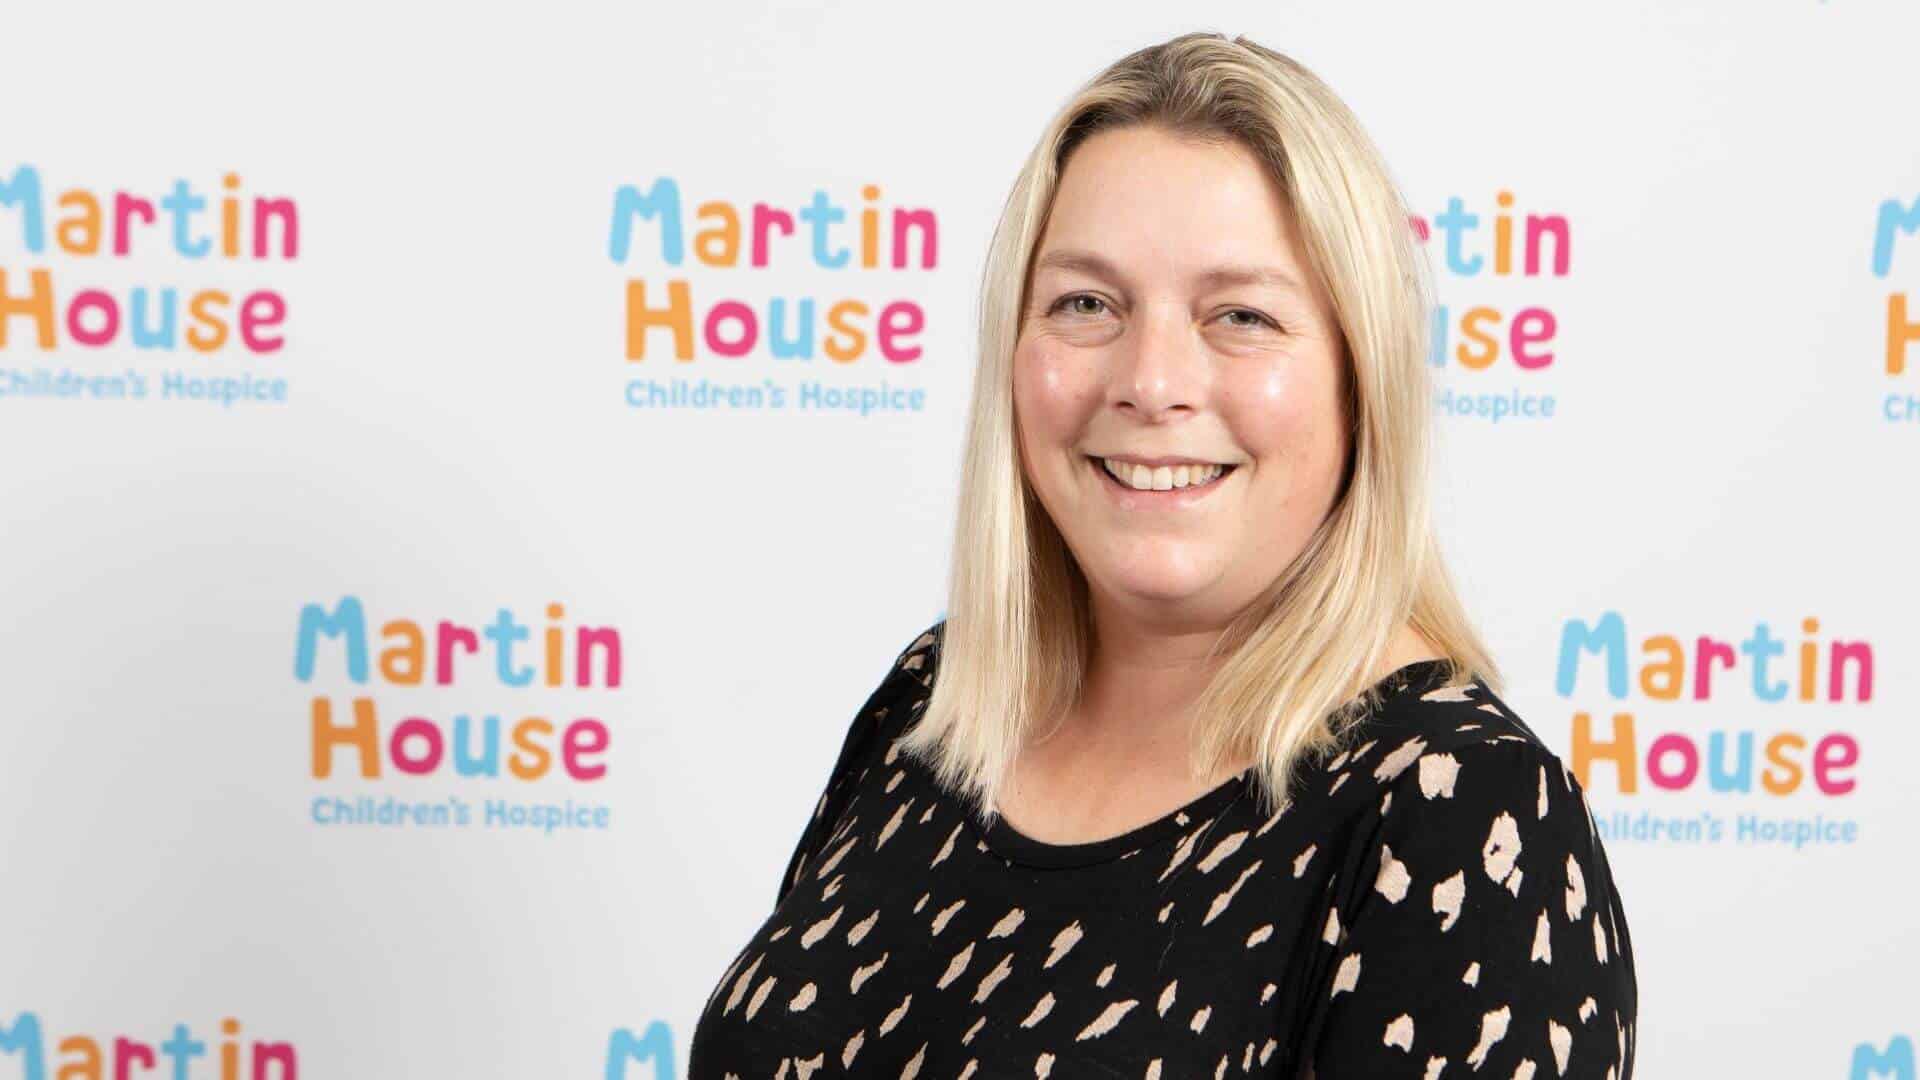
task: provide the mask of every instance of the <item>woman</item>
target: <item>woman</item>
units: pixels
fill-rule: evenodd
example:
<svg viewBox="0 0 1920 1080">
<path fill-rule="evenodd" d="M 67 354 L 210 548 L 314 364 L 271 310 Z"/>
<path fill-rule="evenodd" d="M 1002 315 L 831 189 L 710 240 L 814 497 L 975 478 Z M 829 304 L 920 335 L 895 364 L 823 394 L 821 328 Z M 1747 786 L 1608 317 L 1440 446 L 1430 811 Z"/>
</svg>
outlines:
<svg viewBox="0 0 1920 1080">
<path fill-rule="evenodd" d="M 1427 518 L 1426 282 L 1402 200 L 1353 115 L 1297 63 L 1243 39 L 1192 33 L 1123 58 L 1081 91 L 1047 129 L 1009 198 L 990 253 L 947 618 L 911 641 L 856 718 L 766 922 L 712 989 L 691 1044 L 690 1077 L 925 1076 L 1630 1077 L 1637 991 L 1626 921 L 1582 792 L 1555 756 L 1493 691 L 1499 676 L 1448 583 Z"/>
</svg>

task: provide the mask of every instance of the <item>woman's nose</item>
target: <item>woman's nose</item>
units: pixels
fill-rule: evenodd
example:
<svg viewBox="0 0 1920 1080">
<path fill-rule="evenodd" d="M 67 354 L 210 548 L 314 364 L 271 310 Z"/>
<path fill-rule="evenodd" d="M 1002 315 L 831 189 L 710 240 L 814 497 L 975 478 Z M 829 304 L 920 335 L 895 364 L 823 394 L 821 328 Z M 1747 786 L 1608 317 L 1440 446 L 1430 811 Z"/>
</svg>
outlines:
<svg viewBox="0 0 1920 1080">
<path fill-rule="evenodd" d="M 1203 347 L 1184 307 L 1145 305 L 1118 341 L 1109 400 L 1117 406 L 1130 406 L 1144 418 L 1156 418 L 1176 408 L 1194 408 L 1204 391 L 1208 373 Z"/>
</svg>

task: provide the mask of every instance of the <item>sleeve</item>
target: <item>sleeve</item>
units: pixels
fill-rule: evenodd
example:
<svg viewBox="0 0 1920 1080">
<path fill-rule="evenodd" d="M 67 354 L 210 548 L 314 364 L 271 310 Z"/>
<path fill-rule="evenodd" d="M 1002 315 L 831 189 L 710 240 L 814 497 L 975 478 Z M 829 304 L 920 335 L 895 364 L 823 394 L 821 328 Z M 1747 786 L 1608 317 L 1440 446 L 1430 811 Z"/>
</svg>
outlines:
<svg viewBox="0 0 1920 1080">
<path fill-rule="evenodd" d="M 1560 1077 L 1629 1080 L 1635 1055 L 1636 979 L 1624 915 L 1585 796 L 1557 757 L 1534 741 L 1507 736 L 1444 753 L 1429 752 L 1392 784 L 1341 900 L 1333 906 L 1321 941 L 1336 953 L 1318 995 L 1326 1012 L 1311 1045 L 1312 1077 Z"/>
<path fill-rule="evenodd" d="M 868 760 L 881 742 L 881 733 L 894 703 L 902 699 L 911 687 L 918 685 L 913 673 L 930 668 L 929 649 L 935 646 L 944 621 L 923 632 L 896 657 L 849 726 L 831 773 L 790 857 L 776 891 L 775 904 L 782 902 L 798 881 L 804 869 L 832 839 L 853 796 L 853 792 Z"/>
</svg>

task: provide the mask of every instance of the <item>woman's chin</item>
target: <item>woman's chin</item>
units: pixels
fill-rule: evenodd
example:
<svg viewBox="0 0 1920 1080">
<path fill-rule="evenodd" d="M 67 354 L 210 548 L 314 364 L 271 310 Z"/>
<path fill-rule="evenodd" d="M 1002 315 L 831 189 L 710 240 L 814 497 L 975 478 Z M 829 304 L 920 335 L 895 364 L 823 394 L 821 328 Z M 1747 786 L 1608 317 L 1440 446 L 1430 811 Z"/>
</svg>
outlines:
<svg viewBox="0 0 1920 1080">
<path fill-rule="evenodd" d="M 1196 573 L 1190 568 L 1168 567 L 1147 571 L 1135 568 L 1123 573 L 1108 573 L 1102 580 L 1111 593 L 1130 601 L 1161 606 L 1178 604 L 1203 599 L 1217 579 L 1217 575 Z"/>
</svg>

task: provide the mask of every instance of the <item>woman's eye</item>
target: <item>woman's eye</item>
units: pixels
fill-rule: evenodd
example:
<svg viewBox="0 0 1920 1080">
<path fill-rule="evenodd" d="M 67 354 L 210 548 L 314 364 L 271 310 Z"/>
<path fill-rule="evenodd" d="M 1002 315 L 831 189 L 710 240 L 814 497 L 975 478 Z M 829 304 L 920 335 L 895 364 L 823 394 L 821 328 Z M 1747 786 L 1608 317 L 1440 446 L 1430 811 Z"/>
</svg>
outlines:
<svg viewBox="0 0 1920 1080">
<path fill-rule="evenodd" d="M 1086 315 L 1099 315 L 1104 307 L 1104 302 L 1097 297 L 1087 294 L 1070 294 L 1056 302 L 1054 306 L 1055 310 L 1069 309 L 1071 314 Z M 1094 305 L 1092 309 L 1072 306 L 1083 302 L 1087 304 Z"/>
<path fill-rule="evenodd" d="M 1224 314 L 1231 320 L 1233 316 L 1246 316 L 1245 320 L 1233 323 L 1237 328 L 1248 329 L 1255 329 L 1265 327 L 1273 327 L 1277 329 L 1271 321 L 1259 313 L 1248 309 L 1233 309 Z"/>
</svg>

